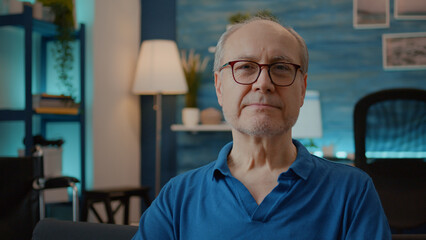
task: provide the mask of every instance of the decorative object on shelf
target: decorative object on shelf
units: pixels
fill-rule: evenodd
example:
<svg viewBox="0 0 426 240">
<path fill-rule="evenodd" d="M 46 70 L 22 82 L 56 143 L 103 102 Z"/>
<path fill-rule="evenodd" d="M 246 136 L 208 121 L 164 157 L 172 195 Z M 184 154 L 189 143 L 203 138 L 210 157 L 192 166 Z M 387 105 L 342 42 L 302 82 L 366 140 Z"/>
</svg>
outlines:
<svg viewBox="0 0 426 240">
<path fill-rule="evenodd" d="M 181 60 L 184 73 L 188 88 L 188 91 L 185 97 L 185 107 L 182 111 L 182 120 L 185 125 L 193 125 L 199 123 L 200 115 L 200 111 L 197 107 L 197 97 L 198 91 L 202 77 L 202 75 L 206 68 L 209 61 L 209 57 L 205 57 L 202 60 L 200 54 L 195 54 L 195 52 L 192 48 L 187 55 L 185 50 L 181 50 Z"/>
<path fill-rule="evenodd" d="M 198 125 L 200 121 L 200 110 L 197 108 L 190 108 L 186 107 L 182 109 L 182 123 L 186 126 L 191 126 Z"/>
<path fill-rule="evenodd" d="M 74 115 L 78 114 L 80 105 L 73 100 L 71 96 L 59 95 L 51 95 L 43 93 L 41 94 L 33 95 L 33 108 L 36 113 L 55 114 L 67 114 Z"/>
<path fill-rule="evenodd" d="M 72 96 L 58 95 L 52 95 L 44 93 L 40 94 L 37 94 L 33 95 L 33 108 L 40 107 L 49 107 L 70 108 L 78 108 L 79 104 L 75 103 L 71 97 Z"/>
<path fill-rule="evenodd" d="M 35 2 L 33 5 L 33 18 L 36 19 L 40 20 L 44 20 L 43 17 L 43 4 L 40 2 Z"/>
<path fill-rule="evenodd" d="M 39 1 L 38 1 L 33 4 L 33 17 L 40 20 L 48 22 L 54 23 L 55 17 L 54 13 L 51 8 L 52 7 L 47 6 L 43 6 L 43 4 Z M 74 25 L 77 26 L 75 16 L 74 18 Z M 74 16 L 75 14 L 75 7 L 74 9 Z"/>
<path fill-rule="evenodd" d="M 170 95 L 185 94 L 188 90 L 184 74 L 180 60 L 179 53 L 176 43 L 171 40 L 147 40 L 142 43 L 138 59 L 133 87 L 133 93 L 140 95 L 154 95 L 154 108 L 156 112 L 156 139 L 155 180 L 155 191 L 157 196 L 161 188 L 161 134 L 162 110 L 161 95 L 166 94 Z"/>
<path fill-rule="evenodd" d="M 322 146 L 322 149 L 323 155 L 325 158 L 330 157 L 334 157 L 335 155 L 334 150 L 334 146 L 335 145 L 331 144 L 327 146 Z"/>
<path fill-rule="evenodd" d="M 23 11 L 23 2 L 16 0 L 4 0 L 0 1 L 0 15 L 13 14 L 21 14 Z"/>
<path fill-rule="evenodd" d="M 68 72 L 72 70 L 74 60 L 72 43 L 75 39 L 74 32 L 75 27 L 74 10 L 74 5 L 73 0 L 36 0 L 45 6 L 50 8 L 51 13 L 54 15 L 54 19 L 53 23 L 57 26 L 57 34 L 55 44 L 52 50 L 52 54 L 55 59 L 55 68 L 58 73 L 58 77 L 65 90 L 65 94 L 71 96 L 75 100 L 75 89 L 73 85 L 72 79 Z"/>
<path fill-rule="evenodd" d="M 222 120 L 222 112 L 215 108 L 208 108 L 201 111 L 201 123 L 204 124 L 209 125 L 207 124 L 213 125 L 220 124 Z"/>
</svg>

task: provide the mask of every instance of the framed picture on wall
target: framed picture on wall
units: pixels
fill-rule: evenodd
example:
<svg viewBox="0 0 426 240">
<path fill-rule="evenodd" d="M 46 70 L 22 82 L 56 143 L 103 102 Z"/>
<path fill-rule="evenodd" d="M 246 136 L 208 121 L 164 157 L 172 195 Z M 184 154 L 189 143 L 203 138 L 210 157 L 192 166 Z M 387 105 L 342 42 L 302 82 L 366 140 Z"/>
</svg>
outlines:
<svg viewBox="0 0 426 240">
<path fill-rule="evenodd" d="M 426 20 L 426 1 L 424 0 L 394 0 L 394 16 L 396 19 L 413 20 Z"/>
<path fill-rule="evenodd" d="M 418 32 L 416 33 L 385 34 L 382 35 L 383 57 L 383 66 L 385 70 L 411 70 L 426 69 L 426 32 Z"/>
<path fill-rule="evenodd" d="M 373 0 L 375 1 L 367 0 L 353 0 L 353 24 L 354 28 L 360 29 L 383 28 L 389 28 L 389 13 L 390 11 L 389 0 Z"/>
</svg>

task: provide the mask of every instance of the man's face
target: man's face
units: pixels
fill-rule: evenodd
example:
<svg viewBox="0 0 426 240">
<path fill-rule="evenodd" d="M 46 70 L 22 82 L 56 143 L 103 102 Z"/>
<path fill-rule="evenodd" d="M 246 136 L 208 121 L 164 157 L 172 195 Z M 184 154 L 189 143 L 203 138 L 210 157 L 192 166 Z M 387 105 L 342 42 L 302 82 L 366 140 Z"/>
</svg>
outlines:
<svg viewBox="0 0 426 240">
<path fill-rule="evenodd" d="M 231 66 L 228 66 L 219 72 L 215 72 L 215 84 L 218 101 L 222 107 L 225 118 L 234 128 L 240 132 L 253 136 L 269 136 L 285 134 L 291 134 L 291 128 L 295 123 L 299 114 L 299 110 L 303 103 L 306 87 L 306 81 L 307 75 L 297 70 L 296 79 L 291 86 L 283 87 L 275 86 L 270 80 L 267 67 L 262 68 L 261 74 L 256 82 L 251 85 L 241 85 L 236 83 L 233 79 Z M 294 37 L 286 30 L 278 24 L 266 21 L 258 21 L 247 24 L 230 35 L 225 44 L 223 58 L 221 64 L 231 61 L 238 60 L 249 60 L 257 62 L 261 64 L 268 64 L 276 62 L 288 62 L 301 65 L 300 53 L 300 46 Z"/>
</svg>

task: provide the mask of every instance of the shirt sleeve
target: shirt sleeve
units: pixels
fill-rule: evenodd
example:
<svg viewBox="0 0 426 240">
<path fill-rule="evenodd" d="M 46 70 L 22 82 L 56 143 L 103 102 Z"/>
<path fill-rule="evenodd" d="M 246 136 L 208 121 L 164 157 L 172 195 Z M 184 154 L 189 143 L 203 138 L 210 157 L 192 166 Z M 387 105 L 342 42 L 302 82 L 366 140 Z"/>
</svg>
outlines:
<svg viewBox="0 0 426 240">
<path fill-rule="evenodd" d="M 173 206 L 173 202 L 171 200 L 174 198 L 170 195 L 173 195 L 171 182 L 168 182 L 162 189 L 160 193 L 152 203 L 150 207 L 145 211 L 140 220 L 138 231 L 136 233 L 131 240 L 156 240 L 161 239 L 168 240 L 175 239 L 172 210 Z"/>
<path fill-rule="evenodd" d="M 351 224 L 350 225 L 345 239 L 348 240 L 367 239 L 378 240 L 391 240 L 391 232 L 383 209 L 378 195 L 376 191 L 373 183 L 370 177 L 364 186 L 364 188 L 357 202 L 358 202 L 354 207 Z"/>
</svg>

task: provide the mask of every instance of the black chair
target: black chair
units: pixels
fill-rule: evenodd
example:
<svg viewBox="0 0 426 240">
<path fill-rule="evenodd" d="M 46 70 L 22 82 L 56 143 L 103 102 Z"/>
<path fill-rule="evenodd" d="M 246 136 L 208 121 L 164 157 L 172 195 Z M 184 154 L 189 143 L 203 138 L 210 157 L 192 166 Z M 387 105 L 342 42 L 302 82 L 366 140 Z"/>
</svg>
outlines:
<svg viewBox="0 0 426 240">
<path fill-rule="evenodd" d="M 62 188 L 66 188 L 71 187 L 72 189 L 72 207 L 73 221 L 79 221 L 79 205 L 78 190 L 76 184 L 80 182 L 79 180 L 73 177 L 65 176 L 59 176 L 61 177 L 49 178 L 36 178 L 33 183 L 33 189 L 38 190 L 39 202 L 39 207 L 40 211 L 39 218 L 44 220 L 45 216 L 45 208 L 44 191 L 50 189 Z"/>
<path fill-rule="evenodd" d="M 44 178 L 43 171 L 43 157 L 0 157 L 0 239 L 31 239 L 31 234 L 36 224 L 39 220 L 44 218 L 45 211 L 44 206 L 43 191 L 47 189 L 73 187 L 73 221 L 78 220 L 78 199 L 77 190 L 75 184 L 79 182 L 77 178 L 63 176 L 51 178 Z"/>
<path fill-rule="evenodd" d="M 111 224 L 115 224 L 114 216 L 122 206 L 124 207 L 123 222 L 124 226 L 129 224 L 130 197 L 140 197 L 144 202 L 147 209 L 152 201 L 149 196 L 150 187 L 144 186 L 139 187 L 120 187 L 112 188 L 94 189 L 83 192 L 82 216 L 81 221 L 87 221 L 89 210 L 91 210 L 100 223 L 106 222 Z M 106 211 L 107 219 L 106 221 L 102 220 L 102 219 L 97 210 L 95 209 L 94 204 L 102 202 Z M 119 205 L 113 210 L 112 203 L 113 201 L 119 202 Z"/>
<path fill-rule="evenodd" d="M 79 183 L 79 180 L 73 177 L 65 176 L 60 176 L 60 173 L 53 173 L 56 175 L 49 176 L 45 176 L 45 164 L 43 158 L 43 147 L 51 146 L 52 147 L 60 148 L 64 142 L 62 139 L 53 140 L 49 140 L 45 139 L 41 134 L 33 136 L 34 147 L 32 151 L 37 164 L 34 166 L 37 173 L 34 180 L 33 185 L 34 189 L 38 190 L 39 200 L 39 207 L 40 211 L 39 216 L 40 220 L 45 218 L 45 205 L 44 192 L 45 190 L 61 188 L 66 188 L 70 187 L 72 190 L 72 199 L 73 217 L 73 221 L 79 221 L 79 205 L 78 190 L 76 184 Z M 56 160 L 60 161 L 62 159 L 52 159 Z M 53 174 L 49 172 L 48 174 Z"/>
<path fill-rule="evenodd" d="M 391 89 L 377 92 L 366 96 L 357 102 L 354 112 L 355 162 L 355 166 L 361 168 L 371 176 L 379 195 L 393 233 L 426 233 L 426 99 L 426 91 L 417 89 Z"/>
<path fill-rule="evenodd" d="M 35 174 L 34 173 L 34 159 L 31 157 L 0 157 L 0 233 L 1 239 L 31 239 L 31 233 L 38 219 L 38 199 L 37 192 L 32 189 L 32 185 Z"/>
</svg>

